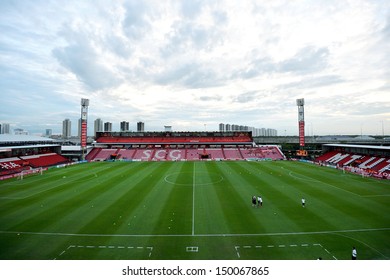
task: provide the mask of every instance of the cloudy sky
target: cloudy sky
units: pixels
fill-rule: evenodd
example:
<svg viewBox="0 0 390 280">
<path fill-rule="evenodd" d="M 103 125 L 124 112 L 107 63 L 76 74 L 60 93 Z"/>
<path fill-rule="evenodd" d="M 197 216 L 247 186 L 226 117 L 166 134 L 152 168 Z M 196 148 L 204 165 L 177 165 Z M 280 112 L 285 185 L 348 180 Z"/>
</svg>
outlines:
<svg viewBox="0 0 390 280">
<path fill-rule="evenodd" d="M 72 120 L 72 131 L 76 134 L 77 120 L 80 116 L 80 98 L 90 98 L 89 117 L 89 131 L 93 131 L 93 121 L 97 118 L 112 122 L 114 130 L 119 130 L 119 121 L 130 121 L 130 129 L 135 130 L 137 121 L 143 121 L 148 131 L 162 131 L 165 125 L 171 125 L 173 130 L 186 131 L 218 130 L 219 122 L 277 129 L 279 135 L 298 135 L 296 98 L 304 98 L 307 135 L 344 134 L 368 134 L 375 135 L 390 134 L 390 0 L 307 0 L 239 1 L 185 0 L 144 1 L 136 0 L 110 1 L 1 0 L 0 7 L 0 123 L 10 123 L 12 128 L 21 128 L 33 133 L 42 133 L 49 127 L 56 133 L 62 133 L 62 122 L 66 117 Z"/>
</svg>

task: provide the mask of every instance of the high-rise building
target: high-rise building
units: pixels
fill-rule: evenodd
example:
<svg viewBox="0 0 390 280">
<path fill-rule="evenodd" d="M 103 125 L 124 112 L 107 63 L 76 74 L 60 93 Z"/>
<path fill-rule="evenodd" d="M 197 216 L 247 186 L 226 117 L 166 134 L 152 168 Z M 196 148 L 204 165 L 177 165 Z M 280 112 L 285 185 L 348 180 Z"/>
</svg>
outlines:
<svg viewBox="0 0 390 280">
<path fill-rule="evenodd" d="M 277 136 L 277 130 L 269 128 L 266 130 L 266 136 Z"/>
<path fill-rule="evenodd" d="M 8 134 L 12 133 L 10 131 L 10 124 L 8 123 L 3 123 L 1 131 L 2 134 Z"/>
<path fill-rule="evenodd" d="M 95 120 L 94 123 L 94 135 L 96 138 L 96 133 L 99 132 L 103 132 L 104 130 L 103 124 L 103 120 L 99 118 Z"/>
<path fill-rule="evenodd" d="M 259 136 L 277 136 L 277 131 L 276 129 L 268 128 L 258 128 L 249 126 L 230 124 L 226 124 L 220 123 L 219 126 L 219 131 L 223 132 L 224 131 L 228 132 L 231 131 L 248 131 L 252 132 L 252 136 L 254 137 Z"/>
<path fill-rule="evenodd" d="M 144 132 L 144 123 L 142 122 L 137 122 L 137 132 Z"/>
<path fill-rule="evenodd" d="M 111 132 L 112 130 L 112 123 L 110 122 L 105 122 L 104 125 L 104 131 L 107 132 Z"/>
<path fill-rule="evenodd" d="M 123 121 L 121 122 L 120 123 L 120 131 L 129 131 L 129 122 Z"/>
<path fill-rule="evenodd" d="M 45 136 L 47 137 L 51 137 L 52 135 L 52 129 L 46 129 L 45 132 Z"/>
<path fill-rule="evenodd" d="M 66 139 L 71 137 L 71 121 L 69 119 L 65 119 L 63 122 L 63 129 L 62 136 L 65 140 Z"/>
</svg>

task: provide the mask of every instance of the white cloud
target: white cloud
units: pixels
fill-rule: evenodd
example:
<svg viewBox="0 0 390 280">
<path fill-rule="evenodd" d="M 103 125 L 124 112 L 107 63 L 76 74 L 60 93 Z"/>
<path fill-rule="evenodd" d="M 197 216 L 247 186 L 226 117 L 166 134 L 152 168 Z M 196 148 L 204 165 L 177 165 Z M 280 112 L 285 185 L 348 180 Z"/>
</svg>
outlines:
<svg viewBox="0 0 390 280">
<path fill-rule="evenodd" d="M 124 119 L 134 124 L 142 119 L 150 130 L 161 130 L 165 124 L 172 124 L 176 130 L 203 130 L 206 123 L 208 129 L 217 131 L 219 122 L 245 124 L 257 127 L 275 127 L 280 133 L 297 134 L 295 98 L 306 98 L 307 119 L 318 134 L 360 133 L 360 123 L 388 121 L 390 59 L 388 53 L 390 46 L 390 5 L 388 1 L 357 0 L 353 1 L 321 1 L 307 0 L 298 2 L 285 0 L 267 1 L 151 1 L 98 1 L 40 2 L 4 1 L 0 4 L 3 15 L 0 20 L 0 71 L 1 100 L 7 109 L 0 111 L 0 120 L 36 128 L 42 132 L 50 124 L 61 123 L 64 118 L 78 119 L 80 98 L 90 98 L 90 120 L 99 117 L 117 124 Z M 369 130 L 367 125 L 367 133 L 377 133 L 376 129 Z M 21 113 L 11 116 L 14 110 Z M 57 121 L 42 121 L 49 118 Z"/>
</svg>

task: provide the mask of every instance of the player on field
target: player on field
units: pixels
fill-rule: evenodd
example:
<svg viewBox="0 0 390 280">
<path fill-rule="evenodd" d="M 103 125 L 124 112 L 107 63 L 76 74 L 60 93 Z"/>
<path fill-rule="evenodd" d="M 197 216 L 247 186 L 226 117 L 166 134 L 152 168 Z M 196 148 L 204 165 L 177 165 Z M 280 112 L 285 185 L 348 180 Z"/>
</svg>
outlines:
<svg viewBox="0 0 390 280">
<path fill-rule="evenodd" d="M 352 260 L 356 260 L 357 258 L 357 251 L 355 247 L 353 247 L 352 252 Z"/>
<path fill-rule="evenodd" d="M 253 196 L 252 199 L 252 206 L 255 207 L 256 205 L 256 196 Z"/>
<path fill-rule="evenodd" d="M 302 207 L 305 207 L 305 198 L 303 198 L 301 199 Z"/>
<path fill-rule="evenodd" d="M 261 196 L 258 196 L 257 200 L 258 202 L 258 206 L 262 207 L 263 203 Z"/>
</svg>

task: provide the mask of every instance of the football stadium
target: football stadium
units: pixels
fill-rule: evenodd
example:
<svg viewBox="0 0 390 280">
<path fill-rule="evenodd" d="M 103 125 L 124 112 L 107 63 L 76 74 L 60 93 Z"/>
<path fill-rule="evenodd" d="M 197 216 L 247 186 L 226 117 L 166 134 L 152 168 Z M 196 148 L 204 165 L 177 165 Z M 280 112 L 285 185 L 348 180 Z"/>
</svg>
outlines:
<svg viewBox="0 0 390 280">
<path fill-rule="evenodd" d="M 357 249 L 357 259 L 370 260 L 388 260 L 390 256 L 390 148 L 386 146 L 335 144 L 324 144 L 319 156 L 308 158 L 305 149 L 299 150 L 294 157 L 286 157 L 280 145 L 258 145 L 248 131 L 222 132 L 172 132 L 98 132 L 94 143 L 83 150 L 84 159 L 75 162 L 62 155 L 61 144 L 47 140 L 33 139 L 22 141 L 12 139 L 1 142 L 0 163 L 0 259 L 17 260 L 269 260 L 350 260 L 353 247 Z"/>
</svg>

